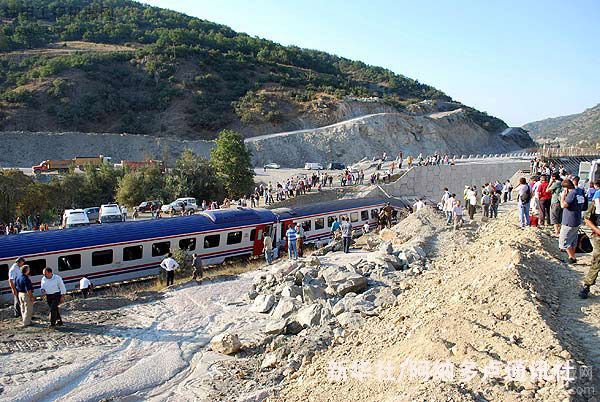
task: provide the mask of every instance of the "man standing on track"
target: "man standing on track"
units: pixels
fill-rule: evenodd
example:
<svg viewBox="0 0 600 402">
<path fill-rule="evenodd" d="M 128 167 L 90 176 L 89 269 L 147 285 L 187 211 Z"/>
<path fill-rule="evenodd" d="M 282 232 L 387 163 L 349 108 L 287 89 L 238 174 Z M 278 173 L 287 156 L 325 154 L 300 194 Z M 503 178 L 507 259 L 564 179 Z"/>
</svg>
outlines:
<svg viewBox="0 0 600 402">
<path fill-rule="evenodd" d="M 50 323 L 49 327 L 62 326 L 63 322 L 59 310 L 59 305 L 64 302 L 64 296 L 66 293 L 66 289 L 63 281 L 61 277 L 53 273 L 51 268 L 46 267 L 43 272 L 44 276 L 41 281 L 41 290 L 46 296 L 50 311 Z"/>
<path fill-rule="evenodd" d="M 175 269 L 179 268 L 179 264 L 172 258 L 172 254 L 168 253 L 165 259 L 161 262 L 160 267 L 164 269 L 166 272 L 166 276 L 167 286 L 173 285 L 174 281 L 174 273 Z"/>
</svg>

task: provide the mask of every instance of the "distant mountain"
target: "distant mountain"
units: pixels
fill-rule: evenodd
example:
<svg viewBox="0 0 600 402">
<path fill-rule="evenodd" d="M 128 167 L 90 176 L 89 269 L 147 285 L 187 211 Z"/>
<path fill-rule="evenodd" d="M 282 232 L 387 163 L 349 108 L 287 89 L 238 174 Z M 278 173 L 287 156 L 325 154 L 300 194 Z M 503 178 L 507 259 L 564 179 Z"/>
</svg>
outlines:
<svg viewBox="0 0 600 402">
<path fill-rule="evenodd" d="M 383 112 L 404 112 L 412 115 L 459 109 L 475 124 L 492 134 L 501 133 L 508 126 L 501 120 L 455 101 L 440 90 L 389 70 L 318 51 L 289 46 L 234 31 L 228 27 L 168 10 L 149 6 L 127 0 L 0 0 L 0 131 L 65 131 L 131 133 L 191 139 L 212 139 L 222 128 L 234 128 L 249 137 L 268 133 L 322 126 L 365 114 Z M 428 101 L 446 105 L 440 110 L 422 110 Z"/>
<path fill-rule="evenodd" d="M 546 119 L 526 124 L 522 127 L 530 133 L 534 140 L 542 143 L 549 142 L 583 146 L 594 146 L 600 142 L 600 104 L 586 110 L 582 113 Z"/>
</svg>

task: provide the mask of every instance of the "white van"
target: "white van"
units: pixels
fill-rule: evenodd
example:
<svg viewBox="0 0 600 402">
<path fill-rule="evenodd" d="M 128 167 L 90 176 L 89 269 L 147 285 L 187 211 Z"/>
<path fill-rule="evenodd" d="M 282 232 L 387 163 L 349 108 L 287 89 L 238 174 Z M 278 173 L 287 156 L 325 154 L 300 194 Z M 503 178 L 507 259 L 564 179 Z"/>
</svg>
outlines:
<svg viewBox="0 0 600 402">
<path fill-rule="evenodd" d="M 323 165 L 319 163 L 306 163 L 304 167 L 305 170 L 323 170 Z"/>
<path fill-rule="evenodd" d="M 62 219 L 62 228 L 70 228 L 84 226 L 89 226 L 90 224 L 89 220 L 86 214 L 83 209 L 68 209 L 64 211 Z"/>
<path fill-rule="evenodd" d="M 105 204 L 100 206 L 99 217 L 100 224 L 109 223 L 124 222 L 124 216 L 120 207 L 118 204 Z"/>
</svg>

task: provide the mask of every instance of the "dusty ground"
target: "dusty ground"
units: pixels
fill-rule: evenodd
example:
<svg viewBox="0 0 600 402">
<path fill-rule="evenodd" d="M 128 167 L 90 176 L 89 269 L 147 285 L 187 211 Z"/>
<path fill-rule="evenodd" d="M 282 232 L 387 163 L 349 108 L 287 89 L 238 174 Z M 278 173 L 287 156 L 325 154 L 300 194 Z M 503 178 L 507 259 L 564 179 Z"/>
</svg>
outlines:
<svg viewBox="0 0 600 402">
<path fill-rule="evenodd" d="M 310 401 L 361 400 L 376 401 L 409 400 L 564 400 L 568 399 L 589 400 L 600 389 L 597 375 L 600 319 L 597 288 L 588 301 L 580 301 L 575 294 L 590 257 L 581 257 L 579 265 L 569 267 L 563 263 L 554 238 L 537 229 L 519 230 L 516 225 L 516 213 L 507 212 L 496 222 L 472 226 L 449 238 L 443 232 L 432 235 L 428 252 L 439 255 L 433 261 L 434 269 L 412 281 L 398 298 L 398 304 L 347 337 L 347 341 L 318 356 L 313 363 L 302 368 L 278 397 L 283 401 Z M 406 227 L 400 237 L 409 235 L 414 228 Z M 595 378 L 589 379 L 589 366 Z M 573 367 L 567 375 L 567 363 Z M 572 382 L 565 381 L 569 375 Z"/>
</svg>

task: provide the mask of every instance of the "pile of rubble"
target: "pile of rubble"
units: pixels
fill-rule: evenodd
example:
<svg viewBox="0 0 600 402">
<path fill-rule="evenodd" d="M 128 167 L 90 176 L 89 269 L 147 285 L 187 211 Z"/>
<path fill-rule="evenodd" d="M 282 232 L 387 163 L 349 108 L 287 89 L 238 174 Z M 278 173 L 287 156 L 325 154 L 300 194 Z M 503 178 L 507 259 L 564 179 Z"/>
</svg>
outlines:
<svg viewBox="0 0 600 402">
<path fill-rule="evenodd" d="M 419 217 L 412 215 L 401 224 L 376 234 L 369 234 L 356 238 L 350 254 L 333 251 L 340 248 L 336 240 L 308 257 L 295 261 L 283 260 L 269 267 L 256 277 L 248 295 L 250 311 L 270 317 L 264 328 L 264 341 L 258 345 L 242 345 L 236 334 L 226 333 L 215 337 L 211 343 L 212 350 L 255 360 L 264 376 L 257 373 L 253 376 L 262 386 L 272 388 L 282 384 L 283 380 L 293 378 L 300 367 L 310 363 L 315 353 L 335 345 L 344 343 L 348 335 L 359 329 L 371 318 L 376 317 L 386 309 L 396 304 L 403 292 L 410 288 L 407 279 L 416 277 L 432 267 L 423 245 L 430 230 L 417 222 L 430 214 L 436 215 L 436 211 L 426 211 Z M 403 232 L 407 222 L 413 229 L 410 236 Z M 425 233 L 419 233 L 419 228 L 424 229 Z"/>
</svg>

